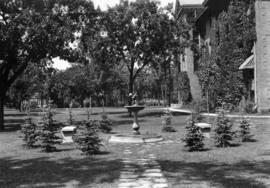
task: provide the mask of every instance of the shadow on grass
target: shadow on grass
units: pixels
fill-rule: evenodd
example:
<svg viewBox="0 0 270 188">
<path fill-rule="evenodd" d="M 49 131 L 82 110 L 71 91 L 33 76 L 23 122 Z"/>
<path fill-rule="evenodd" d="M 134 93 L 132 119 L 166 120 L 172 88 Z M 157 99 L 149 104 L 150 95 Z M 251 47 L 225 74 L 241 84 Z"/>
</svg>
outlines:
<svg viewBox="0 0 270 188">
<path fill-rule="evenodd" d="M 162 112 L 156 111 L 144 112 L 142 111 L 138 113 L 138 117 L 140 118 L 141 117 L 160 117 L 162 114 Z M 125 112 L 125 114 L 119 116 L 120 118 L 133 118 L 133 114 L 131 117 L 129 116 L 129 112 Z"/>
<path fill-rule="evenodd" d="M 22 124 L 26 121 L 24 119 L 5 119 L 5 124 Z"/>
<path fill-rule="evenodd" d="M 24 117 L 28 114 L 22 113 L 16 113 L 6 114 L 5 112 L 4 116 L 7 117 Z"/>
<path fill-rule="evenodd" d="M 161 117 L 163 113 L 163 111 L 141 111 L 143 112 L 139 112 L 138 117 Z M 181 113 L 172 113 L 174 117 L 175 116 L 188 116 L 187 114 Z M 126 118 L 130 118 L 129 115 L 129 114 L 127 111 L 126 113 L 118 117 Z"/>
<path fill-rule="evenodd" d="M 199 153 L 206 152 L 211 150 L 211 148 L 204 148 L 198 151 L 189 151 L 188 148 L 185 147 L 183 150 L 183 152 L 186 152 L 197 153 L 195 152 Z"/>
<path fill-rule="evenodd" d="M 269 182 L 270 172 L 270 162 L 266 161 L 260 162 L 254 162 L 242 161 L 242 162 L 230 165 L 226 165 L 212 162 L 204 162 L 196 163 L 181 161 L 174 161 L 162 160 L 158 161 L 161 166 L 163 172 L 166 177 L 172 180 L 174 185 L 180 185 L 190 187 L 192 187 L 195 182 L 200 183 L 207 182 L 211 185 L 219 187 L 229 187 L 250 188 L 248 187 L 257 188 L 265 188 L 270 186 L 263 184 Z"/>
<path fill-rule="evenodd" d="M 19 160 L 15 159 L 5 158 L 0 159 L 0 187 L 16 187 L 20 186 L 27 187 L 74 187 L 69 184 L 75 184 L 75 186 L 82 187 L 88 186 L 92 184 L 99 183 L 112 183 L 119 179 L 120 171 L 122 164 L 120 160 L 98 159 L 89 157 L 82 159 L 75 159 L 67 158 L 55 161 L 48 158 L 40 158 L 25 160 Z"/>
<path fill-rule="evenodd" d="M 0 131 L 0 135 L 3 131 L 4 133 L 7 132 L 13 132 L 17 131 L 21 129 L 21 123 L 5 123 L 5 129 Z"/>
</svg>

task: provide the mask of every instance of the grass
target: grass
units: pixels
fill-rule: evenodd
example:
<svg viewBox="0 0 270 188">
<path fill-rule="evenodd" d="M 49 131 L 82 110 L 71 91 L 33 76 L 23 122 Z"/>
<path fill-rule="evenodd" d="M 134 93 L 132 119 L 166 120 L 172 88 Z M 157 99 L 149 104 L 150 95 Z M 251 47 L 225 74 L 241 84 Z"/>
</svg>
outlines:
<svg viewBox="0 0 270 188">
<path fill-rule="evenodd" d="M 181 114 L 174 114 L 173 123 L 177 132 L 173 133 L 165 133 L 161 132 L 161 110 L 157 108 L 147 108 L 140 113 L 141 133 L 147 132 L 161 134 L 169 142 L 159 143 L 146 148 L 146 144 L 133 144 L 131 147 L 133 158 L 141 158 L 148 154 L 152 153 L 157 156 L 157 161 L 160 165 L 164 176 L 168 179 L 170 187 L 269 187 L 270 183 L 270 131 L 269 120 L 265 119 L 252 119 L 256 142 L 248 143 L 240 143 L 239 147 L 220 148 L 216 148 L 211 140 L 206 139 L 206 150 L 202 152 L 187 152 L 181 140 L 185 133 L 185 122 L 188 116 Z M 75 148 L 75 145 L 57 145 L 58 151 L 53 153 L 42 153 L 38 148 L 34 149 L 25 149 L 22 145 L 23 143 L 19 133 L 20 125 L 23 121 L 24 115 L 13 111 L 6 111 L 7 130 L 0 133 L 0 187 L 76 187 L 113 188 L 117 186 L 120 175 L 120 171 L 123 165 L 121 161 L 125 144 L 109 144 L 107 141 L 111 134 L 100 134 L 104 141 L 103 153 L 101 155 L 87 156 L 81 155 L 81 152 Z M 123 108 L 106 108 L 106 112 L 113 121 L 113 134 L 117 132 L 132 132 L 131 127 L 133 120 Z M 62 122 L 66 122 L 68 118 L 68 109 L 57 109 L 54 119 Z M 74 109 L 73 116 L 76 121 L 86 120 L 86 112 L 81 109 Z M 94 108 L 92 118 L 99 118 L 99 114 L 103 110 L 100 108 Z M 37 112 L 34 117 L 37 121 L 40 117 Z M 238 119 L 234 119 L 236 128 L 238 125 Z"/>
</svg>

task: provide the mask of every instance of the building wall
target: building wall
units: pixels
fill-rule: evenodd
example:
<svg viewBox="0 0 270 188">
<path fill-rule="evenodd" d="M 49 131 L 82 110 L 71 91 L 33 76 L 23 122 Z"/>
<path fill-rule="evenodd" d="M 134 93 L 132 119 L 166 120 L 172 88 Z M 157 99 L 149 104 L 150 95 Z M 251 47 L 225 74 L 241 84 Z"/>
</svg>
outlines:
<svg viewBox="0 0 270 188">
<path fill-rule="evenodd" d="M 255 52 L 255 61 L 256 59 L 255 68 L 255 100 L 257 101 L 258 111 L 262 112 L 270 109 L 270 0 L 257 0 L 255 5 L 256 15 L 256 24 L 257 40 Z"/>
</svg>

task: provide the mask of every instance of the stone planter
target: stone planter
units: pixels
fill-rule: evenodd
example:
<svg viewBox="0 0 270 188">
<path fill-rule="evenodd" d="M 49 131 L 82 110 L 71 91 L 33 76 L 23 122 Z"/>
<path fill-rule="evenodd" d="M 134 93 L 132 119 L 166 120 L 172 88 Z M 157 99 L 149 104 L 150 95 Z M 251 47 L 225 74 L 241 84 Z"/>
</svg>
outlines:
<svg viewBox="0 0 270 188">
<path fill-rule="evenodd" d="M 63 137 L 63 139 L 62 143 L 72 143 L 74 142 L 72 138 L 72 137 L 76 132 L 76 127 L 74 126 L 66 126 L 65 128 L 64 126 L 61 130 L 61 134 Z"/>
<path fill-rule="evenodd" d="M 195 123 L 195 125 L 199 127 L 204 136 L 204 137 L 209 138 L 210 138 L 211 126 L 211 124 L 205 123 Z"/>
</svg>

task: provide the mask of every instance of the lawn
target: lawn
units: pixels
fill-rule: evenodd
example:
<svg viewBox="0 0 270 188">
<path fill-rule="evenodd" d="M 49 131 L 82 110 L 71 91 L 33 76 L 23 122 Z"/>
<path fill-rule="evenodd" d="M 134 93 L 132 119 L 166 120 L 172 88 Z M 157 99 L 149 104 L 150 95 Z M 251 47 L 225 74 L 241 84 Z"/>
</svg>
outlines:
<svg viewBox="0 0 270 188">
<path fill-rule="evenodd" d="M 252 130 L 255 135 L 256 142 L 248 143 L 242 143 L 238 146 L 227 148 L 216 148 L 211 140 L 206 140 L 206 150 L 202 152 L 187 152 L 181 140 L 185 133 L 185 123 L 188 116 L 183 114 L 178 113 L 174 113 L 173 124 L 178 132 L 172 133 L 161 133 L 161 110 L 158 108 L 147 108 L 140 113 L 141 131 L 161 134 L 165 139 L 163 142 L 154 144 L 131 144 L 132 158 L 141 158 L 149 154 L 155 155 L 164 175 L 168 181 L 170 187 L 270 187 L 270 119 L 251 119 L 253 126 Z M 81 155 L 81 152 L 75 148 L 74 144 L 57 146 L 58 152 L 48 153 L 40 152 L 40 149 L 26 149 L 22 146 L 23 142 L 19 130 L 20 125 L 23 121 L 25 115 L 12 111 L 6 111 L 7 130 L 0 133 L 0 187 L 92 187 L 96 188 L 113 187 L 117 187 L 123 163 L 122 161 L 125 144 L 109 144 L 107 141 L 111 134 L 99 134 L 103 139 L 104 146 L 100 155 L 88 156 Z M 133 120 L 123 108 L 106 108 L 106 112 L 113 121 L 113 134 L 117 132 L 132 132 L 131 127 Z M 56 113 L 54 119 L 58 121 L 66 122 L 68 117 L 68 109 L 56 109 Z M 74 109 L 73 116 L 75 120 L 80 121 L 86 119 L 86 112 L 82 109 Z M 94 108 L 92 118 L 98 118 L 98 114 L 103 110 L 100 108 Z M 34 117 L 37 121 L 40 117 L 38 113 L 34 113 Z M 234 119 L 236 129 L 238 125 L 238 120 Z"/>
</svg>

